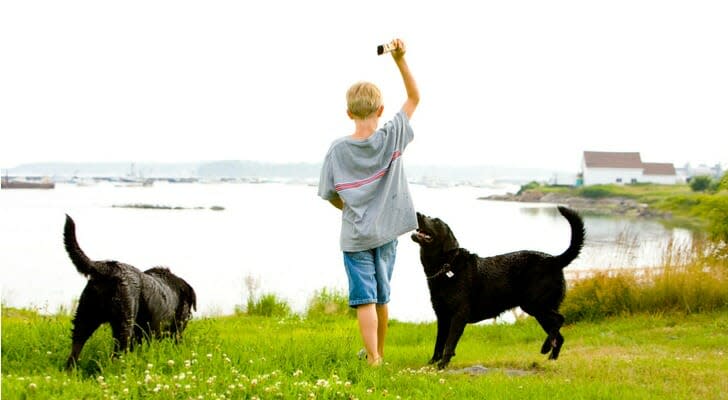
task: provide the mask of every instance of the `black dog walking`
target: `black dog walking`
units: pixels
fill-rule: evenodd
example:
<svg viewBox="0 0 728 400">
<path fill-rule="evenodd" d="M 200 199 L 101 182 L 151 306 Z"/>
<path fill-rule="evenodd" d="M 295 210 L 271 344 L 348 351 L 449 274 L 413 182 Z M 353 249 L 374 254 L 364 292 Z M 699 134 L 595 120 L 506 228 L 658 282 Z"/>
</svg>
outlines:
<svg viewBox="0 0 728 400">
<path fill-rule="evenodd" d="M 89 259 L 78 245 L 75 230 L 75 222 L 67 215 L 64 230 L 64 244 L 69 256 L 79 273 L 88 277 L 88 282 L 81 295 L 73 323 L 71 352 L 66 364 L 66 368 L 72 368 L 77 362 L 84 344 L 99 326 L 106 322 L 110 323 L 115 343 L 113 352 L 125 351 L 136 343 L 140 343 L 143 338 L 158 337 L 166 333 L 171 334 L 176 340 L 184 329 L 191 316 L 192 309 L 196 308 L 196 295 L 193 289 L 187 282 L 170 272 L 168 268 L 158 267 L 152 268 L 143 272 L 132 266 L 115 261 L 94 261 Z"/>
<path fill-rule="evenodd" d="M 455 349 L 467 323 L 473 323 L 498 316 L 503 312 L 518 306 L 529 315 L 534 316 L 548 335 L 541 349 L 542 354 L 550 353 L 549 359 L 557 359 L 564 340 L 560 332 L 565 318 L 557 311 L 564 298 L 566 286 L 563 271 L 579 254 L 584 242 L 585 233 L 583 221 L 577 213 L 565 207 L 558 207 L 559 212 L 566 218 L 571 227 L 571 244 L 563 254 L 555 256 L 540 252 L 525 250 L 483 258 L 462 248 L 447 224 L 436 218 L 431 218 L 418 213 L 418 229 L 411 238 L 420 245 L 420 257 L 428 282 L 432 305 L 437 318 L 437 338 L 431 363 L 437 363 L 438 368 L 444 368 L 455 354 Z"/>
</svg>

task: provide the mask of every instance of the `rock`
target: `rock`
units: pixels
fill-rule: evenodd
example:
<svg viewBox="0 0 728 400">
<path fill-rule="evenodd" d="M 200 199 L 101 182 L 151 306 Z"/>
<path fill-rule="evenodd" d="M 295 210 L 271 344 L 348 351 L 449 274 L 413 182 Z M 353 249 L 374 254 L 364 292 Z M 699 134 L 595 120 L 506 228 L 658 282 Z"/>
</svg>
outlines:
<svg viewBox="0 0 728 400">
<path fill-rule="evenodd" d="M 536 190 L 527 190 L 518 195 L 510 193 L 503 195 L 493 195 L 480 199 L 502 201 L 535 202 L 562 204 L 574 209 L 579 212 L 600 215 L 618 215 L 642 218 L 661 218 L 668 219 L 671 217 L 670 213 L 665 213 L 657 212 L 649 208 L 646 204 L 642 204 L 632 199 L 620 197 L 590 198 L 575 196 L 567 194 L 550 192 L 546 193 Z"/>
<path fill-rule="evenodd" d="M 479 365 L 474 365 L 460 369 L 447 371 L 448 373 L 455 374 L 483 375 L 488 373 L 499 372 L 509 376 L 523 376 L 535 374 L 535 371 L 522 370 L 518 369 L 500 368 L 488 368 L 478 364 Z"/>
</svg>

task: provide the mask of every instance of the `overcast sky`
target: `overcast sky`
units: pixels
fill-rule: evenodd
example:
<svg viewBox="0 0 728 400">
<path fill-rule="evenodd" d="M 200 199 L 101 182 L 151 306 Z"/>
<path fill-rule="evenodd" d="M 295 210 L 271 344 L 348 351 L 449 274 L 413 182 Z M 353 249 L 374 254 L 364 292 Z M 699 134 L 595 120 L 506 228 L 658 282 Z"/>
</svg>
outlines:
<svg viewBox="0 0 728 400">
<path fill-rule="evenodd" d="M 110 161 L 165 162 L 217 160 L 254 160 L 278 162 L 320 162 L 333 139 L 354 131 L 345 111 L 345 90 L 357 80 L 371 80 L 384 91 L 385 119 L 398 110 L 406 95 L 391 56 L 376 56 L 376 46 L 398 36 L 407 43 L 407 60 L 421 90 L 421 103 L 412 120 L 416 137 L 405 155 L 408 164 L 493 165 L 578 169 L 583 151 L 640 151 L 643 161 L 658 162 L 728 164 L 728 1 L 464 1 L 430 2 L 281 0 L 267 1 L 5 1 L 0 4 L 0 168 L 41 161 Z"/>
</svg>

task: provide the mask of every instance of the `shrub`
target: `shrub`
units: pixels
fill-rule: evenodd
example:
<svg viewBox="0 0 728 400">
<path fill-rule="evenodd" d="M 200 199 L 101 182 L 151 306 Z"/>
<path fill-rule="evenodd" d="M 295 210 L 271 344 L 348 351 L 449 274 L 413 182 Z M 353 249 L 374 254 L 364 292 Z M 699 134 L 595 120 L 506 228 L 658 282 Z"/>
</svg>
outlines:
<svg viewBox="0 0 728 400">
<path fill-rule="evenodd" d="M 248 315 L 268 316 L 277 317 L 286 317 L 291 315 L 291 309 L 287 302 L 280 300 L 275 294 L 267 293 L 257 297 L 256 293 L 260 287 L 260 282 L 250 274 L 245 277 L 245 283 L 248 293 L 248 297 L 245 309 L 241 311 L 240 307 L 236 307 L 236 313 L 244 313 Z"/>
<path fill-rule="evenodd" d="M 348 297 L 343 291 L 325 288 L 319 291 L 317 290 L 309 301 L 306 314 L 307 318 L 312 318 L 332 316 L 343 316 L 356 317 L 356 310 L 348 306 Z"/>
<path fill-rule="evenodd" d="M 604 187 L 598 186 L 588 186 L 580 189 L 579 192 L 580 195 L 587 198 L 602 198 L 607 197 L 612 195 L 612 192 L 608 189 Z"/>
<path fill-rule="evenodd" d="M 535 189 L 541 187 L 541 183 L 534 181 L 532 181 L 524 185 L 522 185 L 516 195 L 520 195 L 526 191 L 529 190 Z"/>
<path fill-rule="evenodd" d="M 693 191 L 698 192 L 704 192 L 710 187 L 712 179 L 710 176 L 695 176 L 690 179 L 689 185 Z"/>
<path fill-rule="evenodd" d="M 728 190 L 728 172 L 725 172 L 719 182 L 718 189 L 719 191 L 724 190 Z"/>
<path fill-rule="evenodd" d="M 286 317 L 291 315 L 291 309 L 287 302 L 281 300 L 274 294 L 269 293 L 263 295 L 259 298 L 249 297 L 245 313 L 248 315 L 253 315 L 271 317 Z"/>
</svg>

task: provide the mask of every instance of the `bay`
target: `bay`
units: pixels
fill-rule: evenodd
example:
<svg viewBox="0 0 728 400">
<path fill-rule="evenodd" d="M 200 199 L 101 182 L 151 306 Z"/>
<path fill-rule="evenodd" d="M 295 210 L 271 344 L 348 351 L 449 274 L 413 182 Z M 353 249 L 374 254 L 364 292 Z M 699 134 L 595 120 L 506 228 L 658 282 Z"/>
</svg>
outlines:
<svg viewBox="0 0 728 400">
<path fill-rule="evenodd" d="M 76 272 L 63 247 L 63 227 L 66 213 L 75 219 L 80 246 L 91 259 L 112 259 L 131 264 L 142 270 L 159 265 L 167 266 L 195 287 L 198 298 L 197 317 L 229 314 L 247 301 L 251 282 L 255 282 L 255 294 L 272 293 L 289 303 L 295 312 L 303 312 L 314 293 L 322 289 L 344 290 L 348 287 L 339 246 L 340 212 L 316 196 L 316 187 L 303 184 L 269 183 L 156 183 L 150 187 L 117 187 L 110 184 L 83 186 L 60 183 L 52 190 L 0 190 L 0 266 L 2 270 L 2 301 L 5 306 L 35 308 L 51 314 L 61 307 L 68 309 L 79 296 L 87 280 Z M 563 251 L 569 244 L 569 226 L 552 205 L 485 201 L 477 198 L 518 189 L 461 186 L 444 188 L 434 188 L 412 184 L 411 189 L 417 211 L 441 218 L 450 225 L 462 246 L 483 256 L 524 249 L 537 250 L 555 254 Z M 647 268 L 660 265 L 670 243 L 688 245 L 691 233 L 682 229 L 667 229 L 655 221 L 585 216 L 587 239 L 581 256 L 566 269 L 568 273 L 603 268 Z M 436 320 L 429 303 L 429 295 L 416 244 L 404 234 L 399 240 L 397 261 L 392 282 L 391 318 L 415 322 Z M 132 204 L 147 204 L 180 209 L 148 209 L 117 207 Z"/>
</svg>

